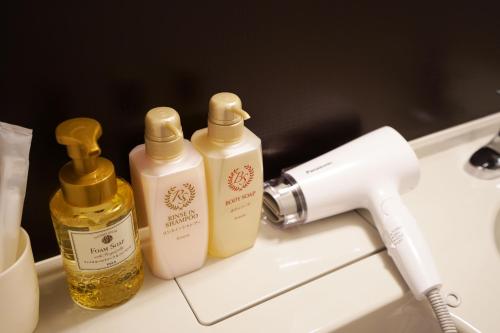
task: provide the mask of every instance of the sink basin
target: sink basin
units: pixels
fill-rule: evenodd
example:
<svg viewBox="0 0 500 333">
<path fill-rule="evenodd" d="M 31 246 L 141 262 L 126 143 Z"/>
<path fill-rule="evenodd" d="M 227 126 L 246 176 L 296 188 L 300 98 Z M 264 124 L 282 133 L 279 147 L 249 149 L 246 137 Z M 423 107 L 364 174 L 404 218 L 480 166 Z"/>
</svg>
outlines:
<svg viewBox="0 0 500 333">
<path fill-rule="evenodd" d="M 499 257 L 500 255 L 500 210 L 495 219 L 494 234 L 494 239 L 497 249 Z"/>
</svg>

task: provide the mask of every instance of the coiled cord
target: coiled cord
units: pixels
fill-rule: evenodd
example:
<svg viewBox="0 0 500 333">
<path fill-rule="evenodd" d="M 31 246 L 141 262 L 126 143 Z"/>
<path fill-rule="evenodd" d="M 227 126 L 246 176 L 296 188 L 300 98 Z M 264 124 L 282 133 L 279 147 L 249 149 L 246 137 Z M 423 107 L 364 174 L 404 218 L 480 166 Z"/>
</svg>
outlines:
<svg viewBox="0 0 500 333">
<path fill-rule="evenodd" d="M 456 333 L 458 332 L 448 310 L 447 306 L 444 302 L 442 298 L 438 288 L 434 288 L 427 293 L 427 297 L 436 316 L 438 320 L 442 330 L 445 333 Z"/>
</svg>

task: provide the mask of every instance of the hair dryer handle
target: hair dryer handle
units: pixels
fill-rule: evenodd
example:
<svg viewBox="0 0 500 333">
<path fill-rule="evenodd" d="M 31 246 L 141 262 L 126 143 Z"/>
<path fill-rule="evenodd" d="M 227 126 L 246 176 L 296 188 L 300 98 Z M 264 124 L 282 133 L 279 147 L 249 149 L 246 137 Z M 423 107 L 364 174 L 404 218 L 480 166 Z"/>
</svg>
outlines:
<svg viewBox="0 0 500 333">
<path fill-rule="evenodd" d="M 418 300 L 425 298 L 428 291 L 433 288 L 441 286 L 441 281 L 432 257 L 430 250 L 417 225 L 416 221 L 402 201 L 399 195 L 395 195 L 378 202 L 372 214 L 375 221 L 376 226 L 389 253 L 407 284 L 414 295 Z"/>
</svg>

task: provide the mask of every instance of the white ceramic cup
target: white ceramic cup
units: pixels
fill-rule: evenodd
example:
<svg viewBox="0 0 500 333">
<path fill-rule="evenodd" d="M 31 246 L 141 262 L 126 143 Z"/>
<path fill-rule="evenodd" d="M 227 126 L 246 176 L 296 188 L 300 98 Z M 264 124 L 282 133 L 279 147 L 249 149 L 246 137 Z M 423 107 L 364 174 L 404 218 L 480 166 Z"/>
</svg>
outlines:
<svg viewBox="0 0 500 333">
<path fill-rule="evenodd" d="M 20 228 L 20 234 L 17 254 L 15 263 L 2 272 L 0 272 L 0 331 L 7 333 L 14 332 L 18 333 L 33 332 L 37 325 L 39 312 L 39 289 L 37 276 L 29 236 L 23 228 Z"/>
</svg>

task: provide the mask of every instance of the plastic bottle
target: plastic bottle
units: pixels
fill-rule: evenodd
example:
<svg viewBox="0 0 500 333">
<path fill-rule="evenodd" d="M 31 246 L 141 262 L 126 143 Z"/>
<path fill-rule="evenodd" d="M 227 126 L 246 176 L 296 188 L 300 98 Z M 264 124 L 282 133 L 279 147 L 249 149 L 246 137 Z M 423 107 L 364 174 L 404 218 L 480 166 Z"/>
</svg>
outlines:
<svg viewBox="0 0 500 333">
<path fill-rule="evenodd" d="M 183 136 L 179 115 L 174 109 L 165 107 L 151 109 L 147 114 L 145 121 L 145 143 L 134 148 L 129 155 L 131 175 L 137 206 L 139 221 L 149 226 L 149 245 L 145 248 L 146 259 L 153 274 L 161 278 L 170 279 L 197 269 L 204 264 L 207 254 L 208 232 L 208 212 L 204 166 L 202 157 Z"/>
<path fill-rule="evenodd" d="M 261 142 L 259 138 L 244 126 L 244 120 L 250 117 L 242 108 L 241 101 L 237 95 L 230 93 L 218 93 L 211 98 L 209 104 L 208 127 L 195 132 L 191 139 L 194 146 L 203 155 L 205 165 L 208 194 L 210 227 L 209 238 L 209 254 L 216 257 L 227 257 L 254 246 L 259 228 L 262 208 L 263 176 Z"/>
</svg>

